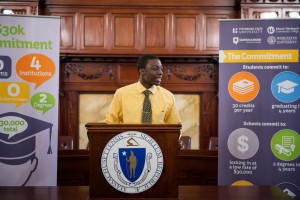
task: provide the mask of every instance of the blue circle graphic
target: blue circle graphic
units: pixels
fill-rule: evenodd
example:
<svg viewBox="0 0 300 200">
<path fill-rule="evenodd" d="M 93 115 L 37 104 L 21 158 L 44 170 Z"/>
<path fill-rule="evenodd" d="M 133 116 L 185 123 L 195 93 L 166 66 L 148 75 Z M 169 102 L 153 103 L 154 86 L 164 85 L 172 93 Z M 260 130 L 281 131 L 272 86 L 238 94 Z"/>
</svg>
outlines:
<svg viewBox="0 0 300 200">
<path fill-rule="evenodd" d="M 300 96 L 300 77 L 299 75 L 295 73 L 290 71 L 285 71 L 287 72 L 282 72 L 275 76 L 271 84 L 271 90 L 274 97 L 280 101 L 286 103 L 290 103 L 296 101 Z"/>
</svg>

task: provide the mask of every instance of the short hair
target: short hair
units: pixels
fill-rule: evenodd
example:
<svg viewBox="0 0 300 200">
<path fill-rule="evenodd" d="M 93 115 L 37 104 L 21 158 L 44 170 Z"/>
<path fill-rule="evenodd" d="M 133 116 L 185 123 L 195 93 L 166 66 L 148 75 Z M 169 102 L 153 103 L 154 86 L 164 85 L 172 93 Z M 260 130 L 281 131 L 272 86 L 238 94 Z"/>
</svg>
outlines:
<svg viewBox="0 0 300 200">
<path fill-rule="evenodd" d="M 137 62 L 137 68 L 139 72 L 139 69 L 144 68 L 145 68 L 148 62 L 148 60 L 155 59 L 159 59 L 158 56 L 157 56 L 153 54 L 145 54 L 141 56 L 140 56 Z"/>
</svg>

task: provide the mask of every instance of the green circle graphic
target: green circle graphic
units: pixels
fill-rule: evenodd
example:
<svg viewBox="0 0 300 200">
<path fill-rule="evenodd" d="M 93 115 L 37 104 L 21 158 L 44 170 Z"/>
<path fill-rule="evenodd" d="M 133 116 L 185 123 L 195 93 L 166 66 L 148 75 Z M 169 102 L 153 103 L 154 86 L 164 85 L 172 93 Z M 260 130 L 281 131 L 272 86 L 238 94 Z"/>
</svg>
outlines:
<svg viewBox="0 0 300 200">
<path fill-rule="evenodd" d="M 288 129 L 284 129 L 275 133 L 271 140 L 271 149 L 274 155 L 279 159 L 285 161 L 291 161 L 297 158 L 300 154 L 300 137 L 298 133 L 292 130 Z"/>
</svg>

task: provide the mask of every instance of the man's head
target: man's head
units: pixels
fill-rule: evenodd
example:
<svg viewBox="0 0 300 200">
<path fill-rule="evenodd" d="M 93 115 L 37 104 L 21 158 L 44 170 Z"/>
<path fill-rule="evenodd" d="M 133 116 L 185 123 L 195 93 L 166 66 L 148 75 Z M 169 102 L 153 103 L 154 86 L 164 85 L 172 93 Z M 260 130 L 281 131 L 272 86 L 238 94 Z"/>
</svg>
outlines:
<svg viewBox="0 0 300 200">
<path fill-rule="evenodd" d="M 138 72 L 141 68 L 145 68 L 149 60 L 154 59 L 159 59 L 156 55 L 150 54 L 145 54 L 141 56 L 140 56 L 137 62 L 137 66 Z"/>
<path fill-rule="evenodd" d="M 160 85 L 163 73 L 163 71 L 162 73 L 163 67 L 160 60 L 159 59 L 156 55 L 148 54 L 144 54 L 146 55 L 143 55 L 138 59 L 137 64 L 138 71 L 140 75 L 140 80 L 141 84 L 148 89 L 149 88 L 153 85 Z"/>
</svg>

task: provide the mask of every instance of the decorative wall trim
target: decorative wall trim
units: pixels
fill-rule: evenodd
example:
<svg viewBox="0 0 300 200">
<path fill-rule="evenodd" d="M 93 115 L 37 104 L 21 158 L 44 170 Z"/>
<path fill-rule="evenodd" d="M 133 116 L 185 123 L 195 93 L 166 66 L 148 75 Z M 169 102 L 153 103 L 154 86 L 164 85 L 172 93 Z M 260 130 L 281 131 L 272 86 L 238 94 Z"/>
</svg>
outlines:
<svg viewBox="0 0 300 200">
<path fill-rule="evenodd" d="M 38 7 L 39 9 L 38 5 L 31 5 L 31 15 L 38 15 L 39 14 L 38 11 Z"/>
<path fill-rule="evenodd" d="M 109 78 L 113 80 L 114 79 L 113 68 L 112 64 L 101 64 L 98 66 L 93 67 L 92 72 L 91 69 L 82 65 L 79 65 L 75 63 L 66 63 L 64 66 L 64 79 L 68 79 L 71 75 L 72 74 L 77 76 L 85 80 L 93 80 L 98 79 L 106 75 L 108 75 Z"/>
<path fill-rule="evenodd" d="M 172 75 L 173 75 L 182 80 L 189 81 L 193 81 L 199 79 L 203 77 L 207 77 L 212 80 L 215 81 L 216 81 L 216 66 L 215 68 L 214 64 L 202 64 L 194 67 L 193 72 L 195 72 L 190 75 L 191 74 L 187 74 L 183 73 L 186 71 L 183 68 L 183 67 L 176 65 L 168 65 L 167 68 L 167 79 L 170 80 Z"/>
</svg>

